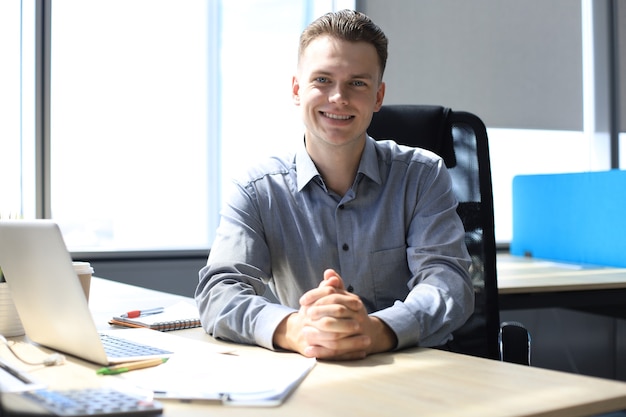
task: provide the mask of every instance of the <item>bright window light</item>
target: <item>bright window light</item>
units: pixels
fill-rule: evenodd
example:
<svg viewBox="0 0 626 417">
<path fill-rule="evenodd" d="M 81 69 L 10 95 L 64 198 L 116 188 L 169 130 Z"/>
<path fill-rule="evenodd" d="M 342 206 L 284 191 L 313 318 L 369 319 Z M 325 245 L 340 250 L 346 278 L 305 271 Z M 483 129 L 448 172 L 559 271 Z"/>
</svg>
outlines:
<svg viewBox="0 0 626 417">
<path fill-rule="evenodd" d="M 51 216 L 61 225 L 67 245 L 74 250 L 142 250 L 207 248 L 211 237 L 210 215 L 207 209 L 211 193 L 207 171 L 210 163 L 209 142 L 219 140 L 208 135 L 208 103 L 209 55 L 209 18 L 208 2 L 200 0 L 173 1 L 169 0 L 108 0 L 104 1 L 60 0 L 52 3 L 51 68 Z"/>
</svg>

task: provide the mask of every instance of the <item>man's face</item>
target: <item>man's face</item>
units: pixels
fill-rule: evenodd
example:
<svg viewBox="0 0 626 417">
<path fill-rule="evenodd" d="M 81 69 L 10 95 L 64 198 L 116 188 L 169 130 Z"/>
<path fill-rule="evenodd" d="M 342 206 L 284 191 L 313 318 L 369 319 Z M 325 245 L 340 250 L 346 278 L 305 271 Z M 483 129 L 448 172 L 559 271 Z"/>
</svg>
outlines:
<svg viewBox="0 0 626 417">
<path fill-rule="evenodd" d="M 313 141 L 322 141 L 329 145 L 340 146 L 364 142 L 365 133 L 374 112 L 379 110 L 384 96 L 384 83 L 380 82 L 381 77 L 377 54 L 374 46 L 365 42 L 351 42 L 340 40 L 327 36 L 322 36 L 312 41 L 300 57 L 297 74 L 293 79 L 292 88 L 294 103 L 301 107 L 306 131 L 307 146 Z"/>
</svg>

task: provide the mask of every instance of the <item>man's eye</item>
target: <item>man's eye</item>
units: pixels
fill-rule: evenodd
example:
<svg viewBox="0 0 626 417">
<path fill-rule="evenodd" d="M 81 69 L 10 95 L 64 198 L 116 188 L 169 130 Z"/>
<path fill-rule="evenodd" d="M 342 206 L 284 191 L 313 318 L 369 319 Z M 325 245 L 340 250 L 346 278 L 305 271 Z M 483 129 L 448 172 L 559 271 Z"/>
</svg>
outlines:
<svg viewBox="0 0 626 417">
<path fill-rule="evenodd" d="M 325 77 L 318 77 L 314 80 L 319 83 L 324 83 L 328 82 L 328 79 Z"/>
<path fill-rule="evenodd" d="M 353 85 L 358 86 L 365 86 L 366 84 L 362 81 L 355 81 L 354 80 Z"/>
</svg>

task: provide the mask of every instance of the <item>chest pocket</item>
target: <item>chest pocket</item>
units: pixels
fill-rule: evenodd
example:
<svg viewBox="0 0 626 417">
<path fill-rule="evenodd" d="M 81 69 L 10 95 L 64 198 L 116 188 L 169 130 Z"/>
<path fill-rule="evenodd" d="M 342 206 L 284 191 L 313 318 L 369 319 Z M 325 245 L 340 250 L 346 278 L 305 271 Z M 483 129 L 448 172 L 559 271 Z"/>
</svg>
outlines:
<svg viewBox="0 0 626 417">
<path fill-rule="evenodd" d="M 397 300 L 404 300 L 409 292 L 407 283 L 411 276 L 407 260 L 406 247 L 401 247 L 379 251 L 371 253 L 371 261 L 370 277 L 374 290 L 373 298 L 374 306 L 372 306 L 376 311 L 391 306 Z"/>
</svg>

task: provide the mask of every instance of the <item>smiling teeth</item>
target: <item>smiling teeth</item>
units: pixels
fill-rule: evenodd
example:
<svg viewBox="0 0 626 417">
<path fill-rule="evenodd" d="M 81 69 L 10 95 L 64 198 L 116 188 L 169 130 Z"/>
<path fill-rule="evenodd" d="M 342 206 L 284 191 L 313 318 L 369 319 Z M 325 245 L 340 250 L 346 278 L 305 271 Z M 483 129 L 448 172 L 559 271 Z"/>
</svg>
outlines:
<svg viewBox="0 0 626 417">
<path fill-rule="evenodd" d="M 348 115 L 344 116 L 335 114 L 328 113 L 324 113 L 325 116 L 329 118 L 340 120 L 347 120 L 351 118 L 353 116 Z"/>
</svg>

